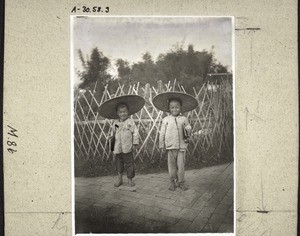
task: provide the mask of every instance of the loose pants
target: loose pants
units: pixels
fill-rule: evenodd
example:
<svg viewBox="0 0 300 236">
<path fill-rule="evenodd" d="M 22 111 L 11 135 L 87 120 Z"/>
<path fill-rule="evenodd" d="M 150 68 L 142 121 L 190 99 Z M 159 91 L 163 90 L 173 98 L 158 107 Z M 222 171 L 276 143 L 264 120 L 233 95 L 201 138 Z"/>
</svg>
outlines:
<svg viewBox="0 0 300 236">
<path fill-rule="evenodd" d="M 116 160 L 115 158 L 116 164 L 116 168 L 118 173 L 123 173 L 124 171 L 124 166 L 126 169 L 127 173 L 127 177 L 131 179 L 135 177 L 134 162 L 133 153 L 131 152 L 129 153 L 124 153 L 116 154 Z"/>
<path fill-rule="evenodd" d="M 185 157 L 186 152 L 185 150 L 173 149 L 172 150 L 168 150 L 168 169 L 171 182 L 172 181 L 177 180 L 179 184 L 180 183 L 184 183 L 185 182 L 184 175 Z"/>
</svg>

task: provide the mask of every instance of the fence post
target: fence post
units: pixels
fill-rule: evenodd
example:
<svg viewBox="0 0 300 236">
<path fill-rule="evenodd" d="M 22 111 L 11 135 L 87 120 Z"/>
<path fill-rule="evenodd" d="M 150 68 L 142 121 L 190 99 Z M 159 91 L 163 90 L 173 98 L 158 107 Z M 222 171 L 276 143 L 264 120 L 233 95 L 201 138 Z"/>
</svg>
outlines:
<svg viewBox="0 0 300 236">
<path fill-rule="evenodd" d="M 161 80 L 160 80 L 157 82 L 158 86 L 158 94 L 163 92 L 163 85 Z"/>
<path fill-rule="evenodd" d="M 150 85 L 148 82 L 145 86 L 145 90 L 144 97 L 145 99 L 149 99 L 150 97 Z"/>
<path fill-rule="evenodd" d="M 176 81 L 176 77 L 174 80 L 172 91 L 175 91 Z"/>
</svg>

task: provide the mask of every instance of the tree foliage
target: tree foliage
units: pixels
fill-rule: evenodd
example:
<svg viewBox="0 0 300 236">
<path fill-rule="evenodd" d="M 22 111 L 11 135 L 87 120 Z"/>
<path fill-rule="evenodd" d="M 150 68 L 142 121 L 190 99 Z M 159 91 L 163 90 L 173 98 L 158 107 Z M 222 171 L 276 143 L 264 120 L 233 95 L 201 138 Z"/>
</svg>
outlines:
<svg viewBox="0 0 300 236">
<path fill-rule="evenodd" d="M 94 48 L 91 53 L 91 56 L 85 60 L 82 54 L 81 50 L 78 51 L 79 57 L 81 61 L 83 69 L 83 71 L 78 71 L 78 75 L 81 81 L 80 85 L 79 83 L 79 88 L 84 88 L 94 89 L 94 87 L 97 81 L 97 86 L 95 89 L 98 91 L 103 91 L 105 85 L 111 77 L 111 76 L 107 71 L 107 70 L 110 65 L 110 60 L 106 57 L 103 55 L 104 54 L 97 49 L 99 48 Z"/>
<path fill-rule="evenodd" d="M 103 91 L 105 84 L 109 85 L 110 90 L 115 91 L 119 84 L 132 85 L 138 82 L 142 85 L 149 83 L 154 86 L 155 86 L 160 79 L 164 83 L 173 82 L 175 78 L 179 83 L 183 85 L 188 92 L 192 92 L 193 87 L 200 88 L 207 80 L 207 73 L 227 73 L 227 68 L 217 61 L 214 54 L 213 45 L 210 51 L 206 50 L 198 51 L 194 50 L 194 45 L 188 45 L 187 49 L 184 49 L 182 45 L 178 44 L 168 52 L 160 54 L 155 61 L 149 52 L 145 52 L 142 56 L 141 60 L 130 65 L 129 62 L 124 59 L 117 59 L 115 65 L 117 68 L 118 76 L 114 80 L 112 77 L 107 71 L 110 65 L 109 59 L 102 54 L 97 48 L 93 48 L 90 59 L 85 60 L 80 50 L 79 51 L 79 57 L 82 63 L 84 70 L 78 74 L 83 82 L 78 87 L 93 89 L 97 80 L 97 91 Z"/>
<path fill-rule="evenodd" d="M 142 60 L 130 66 L 129 63 L 121 59 L 117 61 L 116 65 L 118 69 L 118 78 L 120 83 L 131 84 L 138 82 L 142 85 L 149 83 L 154 86 L 158 80 L 162 80 L 164 84 L 175 79 L 180 83 L 184 85 L 187 90 L 191 92 L 193 87 L 198 88 L 202 86 L 202 84 L 206 82 L 207 74 L 210 73 L 214 73 L 227 72 L 227 68 L 216 61 L 214 57 L 213 48 L 210 52 L 206 50 L 199 51 L 195 51 L 193 45 L 188 46 L 187 50 L 184 50 L 182 46 L 178 45 L 175 48 L 164 54 L 159 55 L 155 62 L 149 52 L 147 52 L 142 55 Z"/>
</svg>

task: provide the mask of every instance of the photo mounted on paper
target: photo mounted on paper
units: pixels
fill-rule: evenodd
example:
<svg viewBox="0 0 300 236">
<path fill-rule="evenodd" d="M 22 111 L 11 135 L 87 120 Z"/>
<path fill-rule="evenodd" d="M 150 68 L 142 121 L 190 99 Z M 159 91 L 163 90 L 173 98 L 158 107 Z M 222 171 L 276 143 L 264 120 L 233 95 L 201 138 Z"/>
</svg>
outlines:
<svg viewBox="0 0 300 236">
<path fill-rule="evenodd" d="M 190 233 L 234 233 L 234 144 L 233 77 L 234 70 L 233 49 L 233 17 L 121 17 L 71 16 L 71 68 L 73 92 L 72 98 L 73 114 L 73 202 L 75 233 Z"/>
</svg>

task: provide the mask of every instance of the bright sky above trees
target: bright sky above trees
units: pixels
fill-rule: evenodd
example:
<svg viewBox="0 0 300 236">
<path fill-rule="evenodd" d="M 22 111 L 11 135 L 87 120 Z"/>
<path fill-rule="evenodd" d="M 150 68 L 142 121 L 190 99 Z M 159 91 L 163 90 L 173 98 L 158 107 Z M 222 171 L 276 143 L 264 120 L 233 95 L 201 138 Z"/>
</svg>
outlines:
<svg viewBox="0 0 300 236">
<path fill-rule="evenodd" d="M 126 60 L 131 64 L 140 61 L 144 52 L 149 52 L 155 61 L 160 54 L 167 52 L 176 45 L 182 45 L 185 50 L 189 44 L 193 44 L 195 50 L 202 51 L 203 49 L 210 50 L 213 45 L 214 49 L 215 58 L 230 70 L 232 66 L 232 25 L 231 18 L 227 17 L 220 18 L 210 17 L 114 17 L 88 17 L 86 18 L 74 18 L 73 32 L 74 52 L 74 67 L 81 70 L 81 63 L 79 59 L 77 51 L 81 48 L 83 55 L 90 55 L 92 49 L 96 47 L 111 61 L 110 74 L 117 75 L 117 70 L 115 64 L 118 58 Z M 79 81 L 76 77 L 75 84 Z"/>
</svg>

